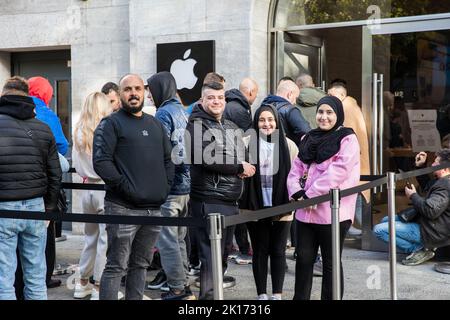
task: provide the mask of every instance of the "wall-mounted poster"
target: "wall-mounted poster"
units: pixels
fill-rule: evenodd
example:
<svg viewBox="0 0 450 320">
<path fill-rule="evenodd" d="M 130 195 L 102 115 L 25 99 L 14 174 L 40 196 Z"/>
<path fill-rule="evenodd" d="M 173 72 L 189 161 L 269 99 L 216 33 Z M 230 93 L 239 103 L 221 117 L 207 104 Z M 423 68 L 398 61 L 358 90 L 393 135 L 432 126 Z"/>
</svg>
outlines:
<svg viewBox="0 0 450 320">
<path fill-rule="evenodd" d="M 209 40 L 207 41 L 183 42 L 157 44 L 157 72 L 168 71 L 172 73 L 176 80 L 178 92 L 184 105 L 189 105 L 199 99 L 201 95 L 201 89 L 204 77 L 210 72 L 215 71 L 215 40 Z"/>
<path fill-rule="evenodd" d="M 437 110 L 408 110 L 408 116 L 410 124 L 411 132 L 411 137 L 413 152 L 428 151 L 435 152 L 441 150 L 441 142 L 439 133 L 436 128 Z"/>
</svg>

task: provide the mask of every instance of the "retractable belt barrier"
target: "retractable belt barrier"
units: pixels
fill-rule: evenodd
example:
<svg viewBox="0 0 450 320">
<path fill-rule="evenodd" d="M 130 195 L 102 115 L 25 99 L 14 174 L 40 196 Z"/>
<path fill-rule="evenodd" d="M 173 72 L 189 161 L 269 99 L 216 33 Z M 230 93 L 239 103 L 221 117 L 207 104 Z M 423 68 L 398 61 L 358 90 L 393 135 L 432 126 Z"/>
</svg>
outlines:
<svg viewBox="0 0 450 320">
<path fill-rule="evenodd" d="M 298 201 L 294 201 L 284 205 L 254 211 L 248 210 L 240 210 L 240 215 L 228 216 L 224 216 L 224 225 L 225 227 L 233 225 L 275 216 L 291 212 L 298 209 L 316 205 L 320 203 L 327 202 L 331 200 L 330 194 L 324 195 L 308 199 Z M 341 198 L 383 185 L 387 183 L 387 179 L 386 175 L 378 175 L 370 176 L 366 175 L 361 177 L 361 181 L 371 181 L 348 189 L 340 190 L 340 194 Z M 435 166 L 396 174 L 396 182 L 408 178 L 428 174 L 438 170 L 450 167 L 450 162 L 443 163 L 438 166 Z"/>
<path fill-rule="evenodd" d="M 199 218 L 177 218 L 155 217 L 134 217 L 114 215 L 107 215 L 72 213 L 61 214 L 57 212 L 50 212 L 44 213 L 40 212 L 0 210 L 0 218 L 10 218 L 23 219 L 64 221 L 94 223 L 119 224 L 142 225 L 183 226 L 201 227 L 206 225 L 205 219 Z M 241 210 L 239 215 L 229 216 L 224 217 L 223 227 L 244 223 L 291 212 L 298 209 L 307 207 L 330 201 L 330 195 L 326 194 L 314 198 L 291 202 L 287 204 L 279 206 L 255 211 L 245 210 Z M 387 183 L 387 176 L 361 176 L 361 179 L 371 181 L 358 186 L 340 191 L 341 198 L 370 189 Z M 450 163 L 443 163 L 442 165 L 400 173 L 395 176 L 397 181 L 408 178 L 431 173 L 437 170 L 450 167 Z M 67 189 L 90 190 L 105 190 L 105 185 L 101 184 L 92 184 L 74 183 L 62 182 L 62 188 Z M 68 172 L 74 172 L 73 168 Z"/>
<path fill-rule="evenodd" d="M 387 176 L 360 176 L 361 181 L 371 181 L 355 187 L 343 190 L 331 189 L 329 194 L 309 199 L 302 200 L 275 207 L 255 211 L 243 210 L 238 215 L 225 217 L 219 213 L 210 213 L 207 219 L 199 218 L 180 218 L 133 216 L 135 217 L 114 215 L 83 214 L 67 213 L 63 214 L 55 212 L 47 213 L 40 212 L 12 211 L 0 210 L 0 218 L 10 218 L 42 220 L 70 221 L 79 222 L 117 224 L 179 226 L 205 226 L 207 222 L 209 226 L 209 236 L 211 244 L 213 285 L 214 300 L 223 300 L 223 282 L 221 246 L 222 229 L 228 226 L 244 223 L 291 212 L 298 209 L 316 205 L 320 203 L 331 201 L 330 205 L 332 213 L 332 255 L 333 271 L 332 278 L 333 300 L 341 300 L 340 283 L 340 269 L 339 206 L 340 198 L 359 193 L 365 190 L 374 188 L 387 183 L 388 195 L 389 229 L 390 237 L 390 256 L 391 296 L 393 300 L 397 300 L 397 293 L 395 247 L 395 181 L 426 174 L 442 169 L 450 167 L 448 162 L 437 166 L 396 174 L 389 172 Z M 63 183 L 62 188 L 68 189 L 93 190 L 104 190 L 105 186 L 96 184 Z M 70 172 L 75 172 L 72 168 Z"/>
</svg>

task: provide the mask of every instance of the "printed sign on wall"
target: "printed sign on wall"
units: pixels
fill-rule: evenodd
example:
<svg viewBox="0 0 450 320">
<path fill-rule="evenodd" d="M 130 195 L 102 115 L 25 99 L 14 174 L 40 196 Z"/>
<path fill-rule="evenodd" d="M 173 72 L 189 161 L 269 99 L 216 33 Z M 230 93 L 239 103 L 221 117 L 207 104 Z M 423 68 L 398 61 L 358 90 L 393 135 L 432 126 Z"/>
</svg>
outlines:
<svg viewBox="0 0 450 320">
<path fill-rule="evenodd" d="M 168 71 L 172 73 L 176 80 L 178 92 L 184 105 L 189 105 L 199 99 L 201 95 L 201 89 L 204 77 L 210 72 L 215 71 L 215 40 L 205 41 L 185 42 L 157 44 L 157 72 Z"/>
</svg>

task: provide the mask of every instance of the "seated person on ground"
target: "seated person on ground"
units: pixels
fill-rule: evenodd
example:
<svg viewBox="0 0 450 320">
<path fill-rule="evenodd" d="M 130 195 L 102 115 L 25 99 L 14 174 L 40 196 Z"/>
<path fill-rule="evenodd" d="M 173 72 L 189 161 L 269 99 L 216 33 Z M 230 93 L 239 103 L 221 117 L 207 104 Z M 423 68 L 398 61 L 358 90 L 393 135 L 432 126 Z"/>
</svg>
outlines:
<svg viewBox="0 0 450 320">
<path fill-rule="evenodd" d="M 423 197 L 418 194 L 414 185 L 405 186 L 405 194 L 412 203 L 415 213 L 414 218 L 405 220 L 401 215 L 396 215 L 396 246 L 400 251 L 411 254 L 401 262 L 405 265 L 418 265 L 427 261 L 433 258 L 435 249 L 439 247 L 450 245 L 450 167 L 433 172 L 435 179 L 430 181 L 424 176 L 417 177 L 425 196 Z M 388 217 L 385 217 L 381 222 L 374 227 L 374 234 L 381 240 L 385 242 L 389 242 L 388 223 Z M 432 166 L 436 166 L 444 162 L 450 161 L 450 149 L 443 149 L 438 152 Z M 416 167 L 422 167 L 426 162 L 427 154 L 421 151 L 415 158 Z"/>
</svg>

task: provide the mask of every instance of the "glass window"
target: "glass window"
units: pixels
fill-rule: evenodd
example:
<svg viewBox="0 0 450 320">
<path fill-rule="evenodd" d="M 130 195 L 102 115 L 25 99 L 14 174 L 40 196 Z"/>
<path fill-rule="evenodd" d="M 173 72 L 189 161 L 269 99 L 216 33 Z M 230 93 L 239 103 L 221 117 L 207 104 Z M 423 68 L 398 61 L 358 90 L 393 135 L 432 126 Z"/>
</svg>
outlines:
<svg viewBox="0 0 450 320">
<path fill-rule="evenodd" d="M 282 28 L 299 25 L 341 22 L 380 18 L 387 18 L 411 16 L 442 13 L 450 12 L 450 1 L 434 0 L 362 0 L 358 1 L 350 0 L 278 0 L 275 13 L 274 26 L 277 28 Z"/>
</svg>

